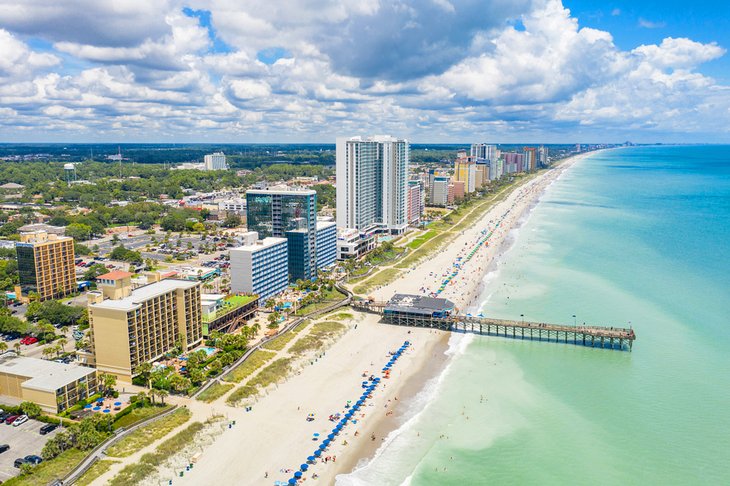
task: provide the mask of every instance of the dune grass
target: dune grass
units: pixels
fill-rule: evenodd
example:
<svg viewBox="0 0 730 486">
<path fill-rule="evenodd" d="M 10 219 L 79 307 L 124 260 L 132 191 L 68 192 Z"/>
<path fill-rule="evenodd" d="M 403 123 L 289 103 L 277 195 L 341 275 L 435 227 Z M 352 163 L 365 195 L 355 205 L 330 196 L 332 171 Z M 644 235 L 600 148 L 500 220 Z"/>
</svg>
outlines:
<svg viewBox="0 0 730 486">
<path fill-rule="evenodd" d="M 251 375 L 262 366 L 277 354 L 274 352 L 259 349 L 250 355 L 246 360 L 223 377 L 223 380 L 230 382 L 239 383 Z"/>
<path fill-rule="evenodd" d="M 338 322 L 332 321 L 325 321 L 314 324 L 308 334 L 299 339 L 290 349 L 291 354 L 299 356 L 307 352 L 320 349 L 325 345 L 326 341 L 335 337 L 345 332 L 346 326 Z"/>
<path fill-rule="evenodd" d="M 380 271 L 369 278 L 362 283 L 353 288 L 353 292 L 357 294 L 365 294 L 379 286 L 385 285 L 396 279 L 401 272 L 398 268 L 387 268 Z M 411 256 L 405 258 L 407 259 Z"/>
<path fill-rule="evenodd" d="M 74 486 L 87 486 L 93 483 L 98 478 L 104 474 L 115 464 L 120 461 L 106 460 L 99 460 L 94 463 L 79 479 L 74 482 Z"/>
<path fill-rule="evenodd" d="M 183 424 L 190 419 L 192 413 L 186 408 L 179 408 L 167 416 L 159 419 L 148 425 L 139 428 L 108 448 L 105 453 L 111 457 L 125 457 L 130 455 L 142 448 L 165 436 L 175 428 Z"/>
<path fill-rule="evenodd" d="M 153 453 L 144 454 L 137 463 L 131 464 L 123 468 L 108 484 L 110 486 L 129 486 L 139 483 L 153 475 L 159 465 L 183 449 L 194 441 L 196 435 L 205 428 L 207 424 L 220 419 L 220 417 L 213 417 L 204 423 L 198 422 L 193 423 L 183 430 L 179 432 L 159 445 Z"/>
<path fill-rule="evenodd" d="M 219 398 L 224 395 L 234 387 L 235 385 L 231 383 L 227 383 L 223 384 L 219 383 L 214 383 L 204 391 L 197 397 L 197 400 L 209 403 Z"/>
</svg>

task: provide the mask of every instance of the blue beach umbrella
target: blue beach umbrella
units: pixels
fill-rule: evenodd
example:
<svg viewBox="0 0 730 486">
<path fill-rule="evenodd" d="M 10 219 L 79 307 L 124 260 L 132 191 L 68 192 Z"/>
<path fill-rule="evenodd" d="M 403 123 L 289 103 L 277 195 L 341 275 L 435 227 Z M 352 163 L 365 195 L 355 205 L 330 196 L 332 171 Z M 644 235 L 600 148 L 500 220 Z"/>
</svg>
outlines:
<svg viewBox="0 0 730 486">
<path fill-rule="evenodd" d="M 301 464 L 300 467 L 301 471 L 307 471 L 307 470 L 309 466 L 306 464 Z"/>
<path fill-rule="evenodd" d="M 307 459 L 308 461 L 313 462 L 315 460 L 315 456 L 311 455 L 313 456 L 308 456 Z"/>
<path fill-rule="evenodd" d="M 318 449 L 319 450 L 316 450 L 313 454 L 315 458 L 317 458 L 321 456 L 322 451 Z"/>
<path fill-rule="evenodd" d="M 329 440 L 333 440 L 335 436 L 334 434 L 330 434 L 327 436 Z"/>
<path fill-rule="evenodd" d="M 322 444 L 326 447 L 327 446 L 330 444 L 331 440 L 332 439 L 325 439 Z"/>
<path fill-rule="evenodd" d="M 323 443 L 321 444 L 320 445 L 318 449 L 320 451 L 322 451 L 326 449 L 326 445 Z"/>
<path fill-rule="evenodd" d="M 291 485 L 296 485 L 297 481 L 295 478 L 291 478 L 290 480 L 289 478 L 288 484 Z"/>
<path fill-rule="evenodd" d="M 298 471 L 294 473 L 294 478 L 298 479 L 302 477 L 302 472 L 300 471 Z"/>
</svg>

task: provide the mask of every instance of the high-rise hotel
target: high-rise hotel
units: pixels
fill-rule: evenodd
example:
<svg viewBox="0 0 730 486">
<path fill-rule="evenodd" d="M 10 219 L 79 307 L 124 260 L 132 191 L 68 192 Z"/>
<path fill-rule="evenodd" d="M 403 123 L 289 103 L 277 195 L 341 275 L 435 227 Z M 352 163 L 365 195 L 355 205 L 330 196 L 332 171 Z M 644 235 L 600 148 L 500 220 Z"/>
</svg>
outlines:
<svg viewBox="0 0 730 486">
<path fill-rule="evenodd" d="M 179 346 L 184 351 L 190 350 L 202 341 L 200 282 L 186 280 L 166 279 L 132 290 L 131 273 L 120 271 L 114 271 L 97 277 L 97 283 L 100 290 L 89 293 L 89 320 L 91 328 L 90 338 L 96 366 L 99 371 L 115 375 L 121 382 L 130 383 L 137 367 L 142 363 L 154 361 Z"/>
<path fill-rule="evenodd" d="M 256 232 L 260 238 L 286 238 L 288 250 L 289 277 L 291 281 L 312 279 L 317 277 L 316 239 L 316 191 L 291 188 L 269 188 L 261 190 L 250 190 L 246 191 L 247 211 L 247 224 L 249 231 Z"/>
<path fill-rule="evenodd" d="M 64 297 L 76 290 L 74 242 L 72 238 L 50 234 L 45 231 L 38 231 L 29 233 L 21 233 L 20 240 L 16 245 L 16 252 L 18 264 L 19 282 L 23 292 L 37 292 L 41 300 Z"/>
<path fill-rule="evenodd" d="M 362 232 L 383 231 L 393 234 L 402 234 L 408 226 L 407 194 L 408 188 L 409 145 L 407 140 L 386 136 L 372 136 L 366 138 L 360 137 L 338 138 L 336 142 L 336 152 L 337 226 L 341 228 L 355 228 Z"/>
</svg>

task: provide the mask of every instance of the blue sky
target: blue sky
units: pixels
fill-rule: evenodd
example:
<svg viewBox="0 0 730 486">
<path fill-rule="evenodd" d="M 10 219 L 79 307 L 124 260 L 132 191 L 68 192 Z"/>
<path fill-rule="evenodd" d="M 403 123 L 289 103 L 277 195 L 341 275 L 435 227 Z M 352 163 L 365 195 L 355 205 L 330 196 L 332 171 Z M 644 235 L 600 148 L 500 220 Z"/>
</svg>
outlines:
<svg viewBox="0 0 730 486">
<path fill-rule="evenodd" d="M 485 141 L 502 142 L 606 142 L 630 140 L 640 142 L 730 142 L 730 8 L 726 2 L 546 0 L 159 0 L 0 0 L 0 141 L 281 142 L 331 142 L 340 135 L 389 133 L 423 143 Z"/>
</svg>

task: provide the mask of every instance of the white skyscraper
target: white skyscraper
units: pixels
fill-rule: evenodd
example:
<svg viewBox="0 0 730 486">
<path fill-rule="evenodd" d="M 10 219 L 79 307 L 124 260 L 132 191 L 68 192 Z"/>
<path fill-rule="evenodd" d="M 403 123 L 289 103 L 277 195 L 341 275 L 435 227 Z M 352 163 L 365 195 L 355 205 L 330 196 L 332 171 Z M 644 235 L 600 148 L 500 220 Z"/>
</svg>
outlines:
<svg viewBox="0 0 730 486">
<path fill-rule="evenodd" d="M 220 152 L 216 152 L 212 154 L 208 154 L 204 156 L 204 166 L 205 170 L 224 170 L 228 169 L 226 162 L 226 158 L 224 153 Z"/>
<path fill-rule="evenodd" d="M 471 145 L 470 155 L 479 159 L 489 160 L 487 161 L 494 162 L 498 158 L 497 149 L 496 145 L 492 145 L 484 143 L 477 143 Z"/>
<path fill-rule="evenodd" d="M 384 230 L 390 233 L 397 234 L 404 232 L 408 225 L 407 210 L 407 198 L 409 151 L 409 141 L 388 136 L 372 136 L 365 139 L 361 137 L 338 138 L 336 145 L 337 199 L 337 226 L 343 228 L 355 228 L 361 231 Z"/>
</svg>

